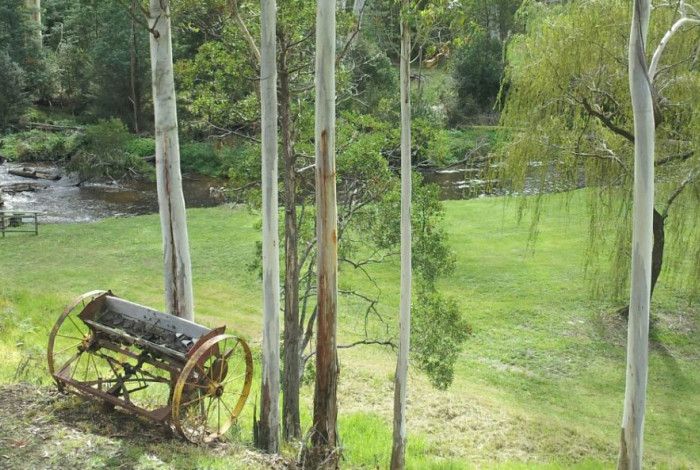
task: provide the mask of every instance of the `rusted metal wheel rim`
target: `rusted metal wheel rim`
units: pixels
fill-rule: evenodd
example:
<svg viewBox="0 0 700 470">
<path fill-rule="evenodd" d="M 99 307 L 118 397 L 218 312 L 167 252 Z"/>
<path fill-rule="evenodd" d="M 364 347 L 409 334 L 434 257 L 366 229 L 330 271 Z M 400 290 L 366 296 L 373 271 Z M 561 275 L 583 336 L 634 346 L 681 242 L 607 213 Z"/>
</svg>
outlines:
<svg viewBox="0 0 700 470">
<path fill-rule="evenodd" d="M 172 423 L 180 435 L 193 443 L 207 443 L 222 437 L 233 425 L 245 404 L 251 388 L 253 372 L 252 357 L 249 347 L 245 341 L 237 337 L 225 334 L 216 336 L 205 342 L 186 363 L 178 378 L 173 391 L 172 406 Z"/>
<path fill-rule="evenodd" d="M 91 339 L 91 331 L 77 315 L 91 302 L 108 291 L 96 290 L 81 295 L 74 299 L 64 310 L 55 323 L 49 335 L 47 354 L 48 369 L 50 374 L 59 388 L 63 389 L 64 384 L 57 378 L 57 372 L 61 371 L 71 363 L 77 363 L 81 355 L 86 351 Z M 76 351 L 65 361 L 61 360 L 60 356 L 72 350 Z M 63 343 L 56 351 L 57 341 Z"/>
</svg>

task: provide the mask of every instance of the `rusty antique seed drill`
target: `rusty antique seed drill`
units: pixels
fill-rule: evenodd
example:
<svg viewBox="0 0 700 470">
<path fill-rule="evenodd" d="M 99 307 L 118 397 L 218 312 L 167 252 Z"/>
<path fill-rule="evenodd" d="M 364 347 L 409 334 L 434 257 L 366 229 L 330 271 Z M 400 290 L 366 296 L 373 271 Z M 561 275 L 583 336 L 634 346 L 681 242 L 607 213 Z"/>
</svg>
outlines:
<svg viewBox="0 0 700 470">
<path fill-rule="evenodd" d="M 212 329 L 118 298 L 108 291 L 95 291 L 80 296 L 64 310 L 50 333 L 48 348 L 48 369 L 60 389 L 101 399 L 108 403 L 173 427 L 181 436 L 194 443 L 205 443 L 224 436 L 241 412 L 250 391 L 253 372 L 251 352 L 244 340 L 225 333 L 225 326 Z"/>
</svg>

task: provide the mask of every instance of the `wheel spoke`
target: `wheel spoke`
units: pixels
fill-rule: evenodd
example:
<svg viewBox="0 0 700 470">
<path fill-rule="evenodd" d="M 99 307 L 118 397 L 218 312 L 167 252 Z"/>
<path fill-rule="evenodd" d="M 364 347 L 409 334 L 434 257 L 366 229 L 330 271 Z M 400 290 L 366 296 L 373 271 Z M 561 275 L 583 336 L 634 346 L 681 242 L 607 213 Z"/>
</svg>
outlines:
<svg viewBox="0 0 700 470">
<path fill-rule="evenodd" d="M 218 399 L 217 402 L 217 427 L 216 431 L 217 435 L 219 433 L 221 429 L 220 418 L 220 411 L 221 399 Z"/>
<path fill-rule="evenodd" d="M 70 375 L 70 379 L 73 380 L 73 378 L 79 366 L 80 360 L 82 357 L 82 352 L 79 352 L 76 356 L 77 359 L 73 367 Z"/>
<path fill-rule="evenodd" d="M 83 331 L 73 319 L 70 315 L 66 318 L 68 318 L 81 335 L 85 336 L 85 334 Z"/>
<path fill-rule="evenodd" d="M 60 337 L 74 340 L 81 341 L 85 338 L 79 338 L 77 337 L 60 334 L 56 334 L 57 337 Z"/>
<path fill-rule="evenodd" d="M 236 341 L 231 350 L 225 355 L 224 359 L 228 360 L 229 357 L 234 353 L 237 348 L 239 344 L 239 341 Z"/>
<path fill-rule="evenodd" d="M 220 383 L 220 385 L 224 385 L 241 378 L 245 376 L 247 374 L 244 372 L 236 376 L 228 378 L 228 379 L 223 382 Z"/>
<path fill-rule="evenodd" d="M 229 413 L 229 417 L 232 418 L 234 418 L 234 415 L 232 411 L 231 411 L 223 400 L 220 400 L 221 404 L 223 404 L 223 405 Z"/>
<path fill-rule="evenodd" d="M 88 353 L 87 358 L 87 359 L 85 362 L 85 368 L 84 377 L 83 381 L 86 381 L 88 377 L 89 368 L 90 364 L 90 356 Z"/>
<path fill-rule="evenodd" d="M 181 407 L 185 407 L 197 402 L 201 401 L 202 399 L 206 398 L 206 395 L 200 395 L 199 397 L 193 400 L 191 400 L 180 405 Z"/>
<path fill-rule="evenodd" d="M 64 348 L 57 352 L 54 352 L 53 355 L 54 357 L 67 351 L 70 349 L 77 348 L 77 345 L 71 345 L 65 348 Z"/>
</svg>

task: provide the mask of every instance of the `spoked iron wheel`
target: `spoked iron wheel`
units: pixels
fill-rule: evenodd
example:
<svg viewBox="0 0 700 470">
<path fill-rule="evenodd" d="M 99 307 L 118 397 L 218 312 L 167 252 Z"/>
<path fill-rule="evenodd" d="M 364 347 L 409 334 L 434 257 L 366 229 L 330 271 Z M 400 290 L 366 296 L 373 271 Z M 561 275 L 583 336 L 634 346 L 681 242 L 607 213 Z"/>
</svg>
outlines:
<svg viewBox="0 0 700 470">
<path fill-rule="evenodd" d="M 224 436 L 236 420 L 244 405 L 250 391 L 253 372 L 251 353 L 246 341 L 230 335 L 219 335 L 205 342 L 186 363 L 178 378 L 173 392 L 172 411 L 172 423 L 180 434 L 186 439 L 195 443 L 207 443 Z"/>
<path fill-rule="evenodd" d="M 79 316 L 86 306 L 107 292 L 93 291 L 79 297 L 69 305 L 58 319 L 49 336 L 48 355 L 48 369 L 61 391 L 68 387 L 81 394 L 92 397 L 98 392 L 122 398 L 127 403 L 150 411 L 163 408 L 168 402 L 173 376 L 166 364 L 150 356 L 138 356 L 142 352 L 128 344 L 114 344 L 115 350 L 101 347 L 93 330 L 88 327 Z"/>
<path fill-rule="evenodd" d="M 106 291 L 93 291 L 80 296 L 67 306 L 55 324 L 50 333 L 47 354 L 49 372 L 62 391 L 66 383 L 60 377 L 84 381 L 98 381 L 103 378 L 107 379 L 109 368 L 90 354 L 92 343 L 94 338 L 92 332 L 82 321 L 78 316 L 87 305 L 99 296 L 104 295 Z"/>
</svg>

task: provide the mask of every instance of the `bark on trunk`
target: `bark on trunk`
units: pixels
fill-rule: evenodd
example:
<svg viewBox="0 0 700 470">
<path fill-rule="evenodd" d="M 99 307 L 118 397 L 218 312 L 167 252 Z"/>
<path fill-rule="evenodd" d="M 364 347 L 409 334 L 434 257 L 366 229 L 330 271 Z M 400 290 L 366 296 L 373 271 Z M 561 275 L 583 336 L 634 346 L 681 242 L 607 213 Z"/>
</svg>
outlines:
<svg viewBox="0 0 700 470">
<path fill-rule="evenodd" d="M 663 214 L 654 209 L 653 222 L 653 241 L 651 269 L 650 302 L 653 298 L 653 294 L 662 270 L 663 264 L 665 245 L 665 218 Z M 629 304 L 617 310 L 617 314 L 622 316 L 625 320 L 629 318 Z"/>
<path fill-rule="evenodd" d="M 150 47 L 155 123 L 156 159 L 156 175 L 160 216 L 164 251 L 164 272 L 166 308 L 169 313 L 190 320 L 194 318 L 192 279 L 184 197 L 182 189 L 175 91 L 173 69 L 169 4 L 167 0 L 150 0 L 149 18 L 150 36 Z"/>
<path fill-rule="evenodd" d="M 336 337 L 337 305 L 337 223 L 335 157 L 335 78 L 336 0 L 318 0 L 316 24 L 316 124 L 315 128 L 316 160 L 316 194 L 318 259 L 316 373 L 314 400 L 313 427 L 310 434 L 311 445 L 305 452 L 304 464 L 305 468 L 337 468 L 339 457 L 337 450 L 337 391 L 338 367 Z"/>
<path fill-rule="evenodd" d="M 653 294 L 662 269 L 665 245 L 665 217 L 654 208 L 653 217 L 653 238 L 652 261 L 651 275 L 650 298 L 653 298 Z"/>
<path fill-rule="evenodd" d="M 280 102 L 280 123 L 282 131 L 283 155 L 285 167 L 284 184 L 285 230 L 285 258 L 284 335 L 283 420 L 283 435 L 285 440 L 289 441 L 301 438 L 301 430 L 299 408 L 300 378 L 300 357 L 301 329 L 299 325 L 299 279 L 296 201 L 296 157 L 294 151 L 290 86 L 287 59 L 287 41 L 283 41 L 278 67 L 280 86 L 279 94 Z"/>
<path fill-rule="evenodd" d="M 411 150 L 411 111 L 410 88 L 410 58 L 411 44 L 410 31 L 407 19 L 402 17 L 401 28 L 401 55 L 400 62 L 401 112 L 401 178 L 402 182 L 401 197 L 401 288 L 400 311 L 400 336 L 398 357 L 395 378 L 394 405 L 393 440 L 391 463 L 391 469 L 401 469 L 405 468 L 406 422 L 405 414 L 406 410 L 408 359 L 410 345 L 410 333 L 412 282 L 411 233 L 411 183 L 412 173 Z M 401 0 L 404 12 L 409 8 L 409 0 Z"/>
<path fill-rule="evenodd" d="M 261 69 L 260 80 L 262 148 L 263 260 L 263 329 L 262 352 L 261 417 L 257 425 L 256 446 L 271 453 L 277 453 L 279 449 L 279 357 L 279 308 L 280 304 L 279 281 L 278 193 L 277 106 L 276 33 L 276 0 L 261 0 Z"/>
<path fill-rule="evenodd" d="M 634 113 L 635 137 L 634 195 L 630 308 L 628 332 L 626 384 L 618 468 L 638 470 L 642 467 L 644 421 L 648 367 L 648 341 L 651 274 L 652 267 L 654 179 L 654 112 L 645 54 L 645 50 L 650 14 L 650 0 L 634 0 L 629 49 L 630 88 Z"/>
</svg>

